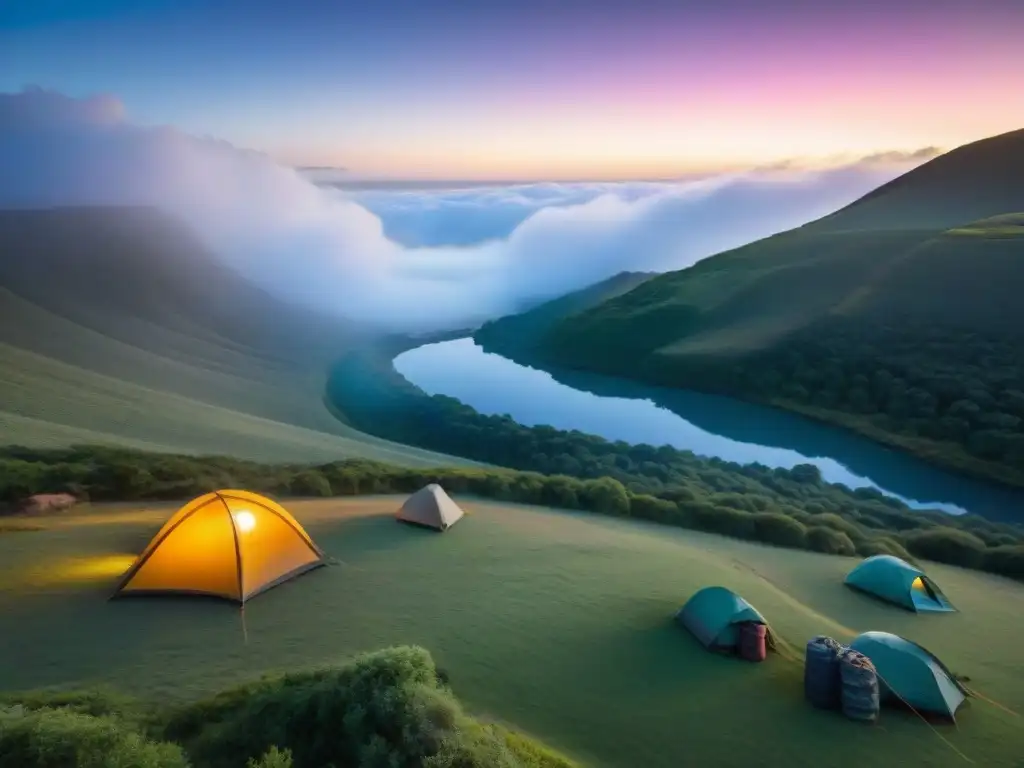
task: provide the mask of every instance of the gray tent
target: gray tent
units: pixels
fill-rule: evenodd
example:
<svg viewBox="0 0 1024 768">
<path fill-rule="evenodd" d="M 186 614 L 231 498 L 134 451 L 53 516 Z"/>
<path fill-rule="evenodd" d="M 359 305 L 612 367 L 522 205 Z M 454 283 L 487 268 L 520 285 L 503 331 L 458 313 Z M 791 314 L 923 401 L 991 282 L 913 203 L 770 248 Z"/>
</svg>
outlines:
<svg viewBox="0 0 1024 768">
<path fill-rule="evenodd" d="M 443 531 L 450 527 L 460 520 L 464 514 L 463 510 L 451 499 L 440 485 L 433 483 L 422 488 L 408 498 L 396 515 L 398 520 L 432 528 Z"/>
</svg>

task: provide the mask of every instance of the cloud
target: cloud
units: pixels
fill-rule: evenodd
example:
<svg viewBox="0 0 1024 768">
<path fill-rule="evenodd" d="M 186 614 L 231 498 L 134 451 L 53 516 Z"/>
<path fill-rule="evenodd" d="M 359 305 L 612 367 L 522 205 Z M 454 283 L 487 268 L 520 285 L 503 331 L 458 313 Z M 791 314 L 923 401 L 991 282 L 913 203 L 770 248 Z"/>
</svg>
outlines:
<svg viewBox="0 0 1024 768">
<path fill-rule="evenodd" d="M 242 273 L 283 298 L 398 330 L 427 330 L 462 326 L 517 309 L 525 302 L 551 298 L 625 270 L 666 270 L 684 267 L 714 253 L 807 222 L 846 204 L 900 172 L 892 163 L 861 162 L 825 171 L 768 170 L 677 183 L 535 184 L 453 190 L 379 191 L 322 190 L 293 168 L 280 166 L 264 155 L 209 138 L 190 136 L 170 127 L 136 125 L 127 118 L 120 102 L 109 95 L 77 100 L 53 92 L 35 89 L 0 96 L 0 208 L 88 204 L 154 205 L 186 221 L 215 254 Z"/>
<path fill-rule="evenodd" d="M 927 146 L 911 152 L 901 151 L 890 151 L 871 154 L 861 158 L 860 163 L 865 164 L 893 164 L 916 163 L 924 162 L 943 154 L 944 150 L 936 146 Z"/>
</svg>

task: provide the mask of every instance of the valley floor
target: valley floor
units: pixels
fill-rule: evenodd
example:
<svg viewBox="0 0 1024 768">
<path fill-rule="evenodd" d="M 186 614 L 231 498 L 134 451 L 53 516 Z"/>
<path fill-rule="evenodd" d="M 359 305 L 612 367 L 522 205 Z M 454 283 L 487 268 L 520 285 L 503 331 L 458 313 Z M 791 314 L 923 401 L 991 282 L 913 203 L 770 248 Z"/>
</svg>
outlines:
<svg viewBox="0 0 1024 768">
<path fill-rule="evenodd" d="M 855 559 L 783 550 L 716 536 L 577 513 L 460 499 L 468 517 L 444 535 L 397 525 L 391 516 L 401 497 L 363 497 L 286 503 L 312 536 L 338 563 L 271 590 L 246 606 L 246 643 L 238 610 L 223 602 L 168 599 L 106 601 L 117 578 L 176 505 L 97 505 L 66 516 L 39 520 L 45 530 L 0 535 L 0 688 L 109 684 L 149 698 L 195 698 L 266 671 L 338 661 L 356 652 L 404 642 L 428 647 L 471 712 L 508 721 L 592 766 L 761 765 L 836 767 L 873 765 L 962 765 L 951 744 L 980 766 L 1015 768 L 1024 749 L 1024 721 L 1014 712 L 1024 712 L 1023 613 L 1024 587 L 998 577 L 932 564 L 928 569 L 960 613 L 919 617 L 849 591 L 841 582 Z M 893 631 L 925 645 L 990 701 L 972 699 L 959 711 L 958 726 L 935 725 L 938 733 L 912 715 L 884 710 L 878 727 L 869 728 L 811 708 L 802 699 L 802 647 L 811 636 L 824 633 L 845 641 L 866 629 Z M 758 666 L 709 654 L 672 622 L 673 613 L 694 591 L 710 583 L 731 587 L 758 607 L 784 642 L 783 652 Z"/>
</svg>

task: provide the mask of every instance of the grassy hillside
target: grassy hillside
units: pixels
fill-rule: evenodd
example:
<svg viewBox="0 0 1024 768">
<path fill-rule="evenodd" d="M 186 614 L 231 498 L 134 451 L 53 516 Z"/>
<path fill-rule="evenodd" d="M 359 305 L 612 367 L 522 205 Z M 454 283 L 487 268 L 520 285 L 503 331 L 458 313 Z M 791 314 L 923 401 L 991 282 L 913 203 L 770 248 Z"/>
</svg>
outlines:
<svg viewBox="0 0 1024 768">
<path fill-rule="evenodd" d="M 491 333 L 496 333 L 511 346 L 519 339 L 529 340 L 540 335 L 565 318 L 591 308 L 627 292 L 653 277 L 657 273 L 622 272 L 605 280 L 539 305 L 527 311 L 485 323 L 474 335 L 485 344 Z"/>
<path fill-rule="evenodd" d="M 94 501 L 186 500 L 220 488 L 241 488 L 272 495 L 324 497 L 380 493 L 409 493 L 436 482 L 452 491 L 512 502 L 545 504 L 717 533 L 789 548 L 844 555 L 892 554 L 909 560 L 918 557 L 1024 580 L 1024 526 L 990 521 L 973 515 L 955 516 L 933 511 L 912 511 L 896 500 L 823 482 L 816 470 L 806 464 L 787 471 L 714 462 L 642 445 L 624 451 L 598 439 L 576 433 L 572 444 L 552 430 L 528 443 L 519 432 L 500 429 L 462 424 L 450 436 L 462 438 L 459 432 L 488 433 L 484 444 L 499 446 L 486 456 L 527 470 L 554 447 L 576 457 L 578 476 L 492 467 L 402 467 L 357 458 L 320 464 L 254 462 L 222 456 L 184 456 L 91 446 L 47 450 L 18 447 L 0 448 L 0 535 L 36 530 L 34 511 L 22 503 L 33 494 L 66 493 Z M 657 469 L 658 475 L 619 466 L 641 462 Z"/>
<path fill-rule="evenodd" d="M 1024 268 L 1024 130 L 963 147 L 927 163 L 842 210 L 813 223 L 704 260 L 693 267 L 649 280 L 630 291 L 570 316 L 527 340 L 511 320 L 496 322 L 482 338 L 497 352 L 528 347 L 533 360 L 641 379 L 653 383 L 721 392 L 789 408 L 857 431 L 949 467 L 1001 482 L 1024 486 L 1024 304 L 1018 299 Z"/>
<path fill-rule="evenodd" d="M 400 463 L 438 463 L 443 457 L 377 440 L 344 426 L 323 405 L 323 390 L 330 361 L 355 345 L 367 342 L 367 334 L 356 326 L 283 304 L 217 263 L 183 227 L 150 209 L 90 208 L 0 212 L 0 433 L 2 442 L 42 446 L 103 442 L 156 450 L 223 453 L 265 460 L 313 460 L 365 455 Z"/>
<path fill-rule="evenodd" d="M 146 699 L 184 704 L 268 672 L 335 664 L 363 650 L 410 642 L 429 649 L 469 712 L 515 725 L 594 768 L 784 765 L 796 768 L 845 768 L 880 762 L 895 765 L 961 766 L 965 761 L 926 724 L 910 713 L 884 710 L 878 727 L 870 728 L 809 707 L 803 700 L 801 657 L 806 640 L 821 633 L 847 641 L 858 631 L 885 630 L 905 635 L 929 648 L 981 695 L 960 709 L 957 726 L 934 724 L 941 736 L 978 765 L 1015 768 L 1024 749 L 1020 715 L 1024 710 L 1021 586 L 986 574 L 930 564 L 927 569 L 961 613 L 924 617 L 886 606 L 843 587 L 842 578 L 857 560 L 773 548 L 711 535 L 589 515 L 457 498 L 469 515 L 444 535 L 396 525 L 391 515 L 404 496 L 285 502 L 318 543 L 339 562 L 268 592 L 246 606 L 247 644 L 237 609 L 220 602 L 152 599 L 106 602 L 116 577 L 169 515 L 174 505 L 105 505 L 41 522 L 46 530 L 0 538 L 0 687 L 8 691 L 40 686 L 77 687 L 105 684 Z M 670 619 L 696 589 L 709 584 L 730 586 L 758 607 L 791 651 L 756 665 L 709 654 Z"/>
</svg>

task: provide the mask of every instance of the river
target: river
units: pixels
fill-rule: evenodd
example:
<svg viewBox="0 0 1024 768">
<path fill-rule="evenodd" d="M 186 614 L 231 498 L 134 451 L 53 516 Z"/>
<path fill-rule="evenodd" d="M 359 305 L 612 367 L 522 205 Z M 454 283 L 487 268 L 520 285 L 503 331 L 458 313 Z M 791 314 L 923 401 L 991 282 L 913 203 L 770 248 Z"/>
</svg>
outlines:
<svg viewBox="0 0 1024 768">
<path fill-rule="evenodd" d="M 873 487 L 918 509 L 933 508 L 956 514 L 973 513 L 995 521 L 1018 522 L 1024 505 L 1024 493 L 950 473 L 847 432 L 785 412 L 718 396 L 648 386 L 608 377 L 564 371 L 548 372 L 530 368 L 483 350 L 470 337 L 421 346 L 398 355 L 393 364 L 404 377 L 428 393 L 451 396 L 487 415 L 506 414 L 526 426 L 549 425 L 559 429 L 580 431 L 630 443 L 667 444 L 702 455 L 745 464 L 757 462 L 770 467 L 790 467 L 803 463 L 817 466 L 827 481 L 854 487 Z"/>
</svg>

